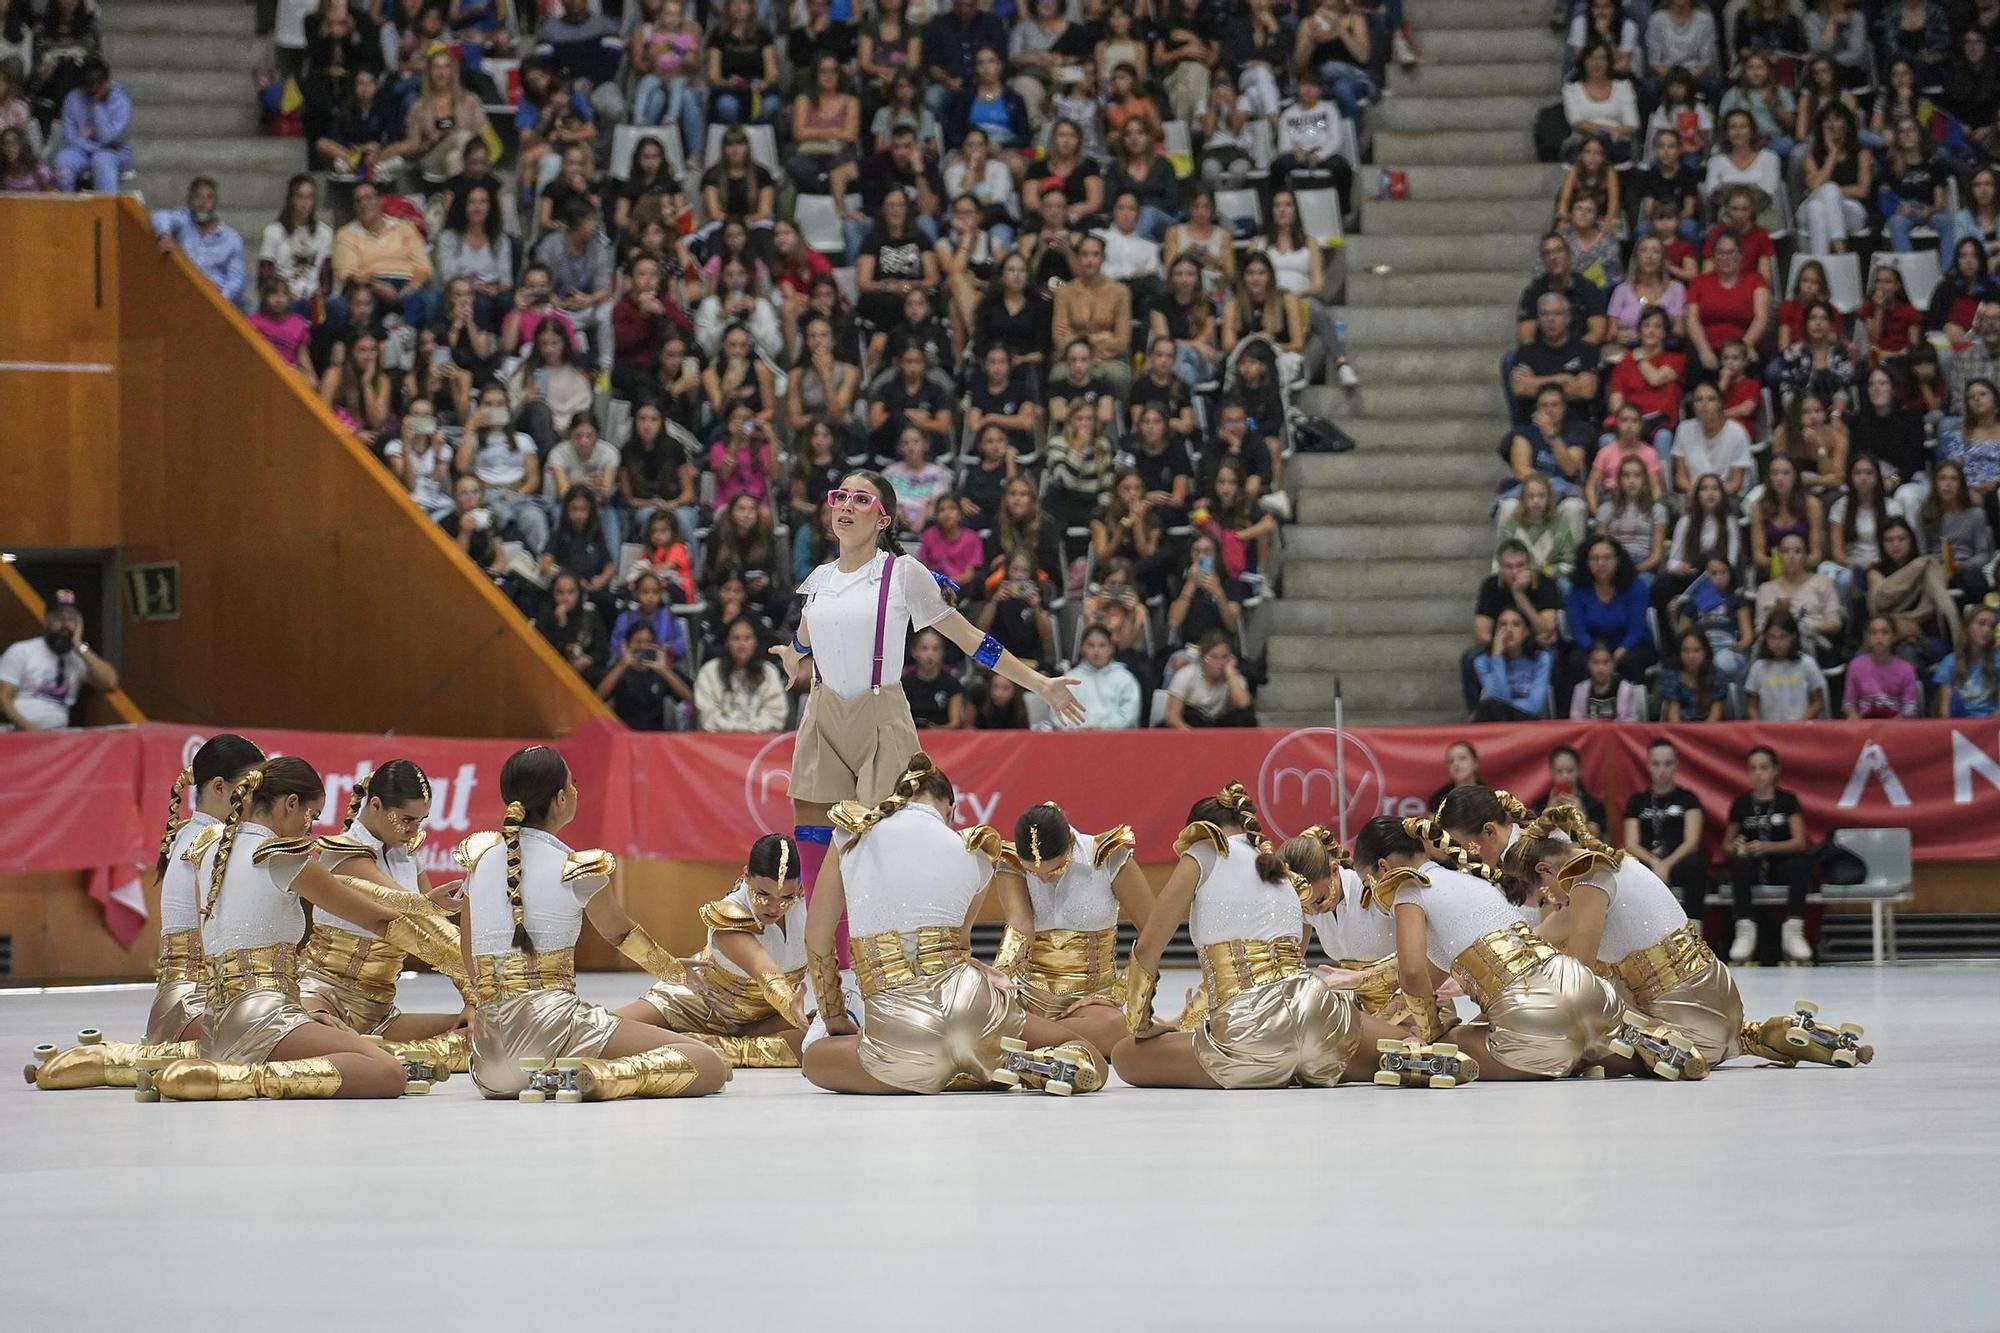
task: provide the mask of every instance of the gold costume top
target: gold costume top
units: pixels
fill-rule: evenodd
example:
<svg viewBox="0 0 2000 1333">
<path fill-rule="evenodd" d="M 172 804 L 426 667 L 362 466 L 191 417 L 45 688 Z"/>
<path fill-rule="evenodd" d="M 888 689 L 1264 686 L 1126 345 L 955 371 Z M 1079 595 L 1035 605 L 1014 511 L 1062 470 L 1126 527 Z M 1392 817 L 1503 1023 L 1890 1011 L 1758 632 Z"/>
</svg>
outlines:
<svg viewBox="0 0 2000 1333">
<path fill-rule="evenodd" d="M 1132 857 L 1137 839 L 1129 825 L 1120 825 L 1098 835 L 1074 831 L 1069 860 L 1061 876 L 1052 882 L 1033 874 L 1015 844 L 1003 845 L 1002 862 L 1022 876 L 1030 899 L 1035 931 L 1018 974 L 1027 984 L 1053 996 L 1064 997 L 1114 992 L 1122 985 L 1116 962 L 1116 930 L 1120 909 L 1113 882 Z M 1052 859 L 1056 849 L 1041 849 L 1040 863 Z"/>
</svg>

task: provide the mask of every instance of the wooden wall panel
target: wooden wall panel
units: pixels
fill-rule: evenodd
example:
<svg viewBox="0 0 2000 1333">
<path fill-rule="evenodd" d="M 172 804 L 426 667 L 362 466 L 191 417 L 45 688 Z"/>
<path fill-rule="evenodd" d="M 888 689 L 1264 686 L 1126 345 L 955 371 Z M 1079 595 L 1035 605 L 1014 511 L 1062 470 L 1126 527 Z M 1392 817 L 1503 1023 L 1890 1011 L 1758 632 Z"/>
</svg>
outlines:
<svg viewBox="0 0 2000 1333">
<path fill-rule="evenodd" d="M 13 955 L 12 983 L 28 983 L 150 979 L 157 945 L 157 893 L 149 887 L 150 921 L 130 949 L 121 948 L 103 926 L 100 906 L 88 895 L 85 876 L 81 871 L 0 876 L 0 935 L 11 936 Z"/>
</svg>

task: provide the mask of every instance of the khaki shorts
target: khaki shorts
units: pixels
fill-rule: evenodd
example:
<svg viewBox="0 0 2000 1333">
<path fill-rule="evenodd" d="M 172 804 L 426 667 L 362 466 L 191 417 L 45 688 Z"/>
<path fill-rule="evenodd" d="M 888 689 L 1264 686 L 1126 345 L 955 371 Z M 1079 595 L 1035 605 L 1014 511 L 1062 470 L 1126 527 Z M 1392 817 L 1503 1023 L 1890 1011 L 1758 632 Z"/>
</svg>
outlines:
<svg viewBox="0 0 2000 1333">
<path fill-rule="evenodd" d="M 818 684 L 810 692 L 795 741 L 790 793 L 794 800 L 828 805 L 852 799 L 873 806 L 888 797 L 911 756 L 921 748 L 909 705 L 899 683 L 884 685 L 879 694 L 871 691 L 849 700 Z"/>
</svg>

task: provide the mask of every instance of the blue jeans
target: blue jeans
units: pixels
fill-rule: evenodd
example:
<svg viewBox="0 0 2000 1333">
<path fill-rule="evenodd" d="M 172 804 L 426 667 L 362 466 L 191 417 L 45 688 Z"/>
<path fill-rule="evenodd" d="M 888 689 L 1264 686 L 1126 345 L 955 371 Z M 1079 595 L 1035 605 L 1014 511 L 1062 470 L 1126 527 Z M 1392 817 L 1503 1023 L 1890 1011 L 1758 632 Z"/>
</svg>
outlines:
<svg viewBox="0 0 2000 1333">
<path fill-rule="evenodd" d="M 689 78 L 677 77 L 664 83 L 656 75 L 647 75 L 640 79 L 634 90 L 633 111 L 634 123 L 653 127 L 671 120 L 679 126 L 686 161 L 692 163 L 701 160 L 705 150 L 704 110 L 701 96 Z"/>
<path fill-rule="evenodd" d="M 846 266 L 853 266 L 872 229 L 872 223 L 865 219 L 848 218 L 841 220 L 845 245 Z M 919 214 L 913 220 L 914 229 L 934 246 L 940 235 L 936 221 L 931 216 Z"/>
<path fill-rule="evenodd" d="M 1175 359 L 1175 374 L 1192 388 L 1212 380 L 1215 376 L 1215 363 L 1203 354 L 1189 347 L 1177 347 Z"/>
<path fill-rule="evenodd" d="M 1321 64 L 1318 69 L 1328 95 L 1350 121 L 1359 121 L 1362 101 L 1372 100 L 1376 96 L 1377 90 L 1370 76 L 1361 68 L 1343 61 L 1331 60 Z"/>
<path fill-rule="evenodd" d="M 1147 204 L 1141 206 L 1137 224 L 1137 231 L 1148 240 L 1157 244 L 1163 241 L 1167 231 L 1174 222 L 1173 215 L 1153 205 Z"/>
<path fill-rule="evenodd" d="M 738 126 L 750 121 L 765 124 L 774 124 L 780 100 L 767 92 L 763 97 L 757 114 L 753 117 L 748 114 L 753 96 L 745 90 L 713 91 L 710 96 L 711 122 L 727 126 Z"/>
<path fill-rule="evenodd" d="M 87 173 L 91 187 L 95 192 L 114 194 L 119 191 L 121 173 L 131 162 L 131 151 L 126 147 L 104 148 L 84 142 L 63 145 L 57 152 L 50 163 L 60 190 L 74 191 Z"/>
<path fill-rule="evenodd" d="M 941 124 L 947 119 L 953 101 L 956 95 L 953 91 L 942 84 L 924 79 L 920 79 L 920 83 L 923 88 L 923 101 L 925 106 Z"/>
<path fill-rule="evenodd" d="M 1926 218 L 1913 217 L 1899 209 L 1887 216 L 1886 223 L 1892 250 L 1897 253 L 1909 253 L 1913 248 L 1912 229 L 1927 225 L 1936 231 L 1938 238 L 1938 252 L 1942 262 L 1953 254 L 1956 216 L 1939 209 Z"/>
<path fill-rule="evenodd" d="M 1698 218 L 1688 217 L 1681 219 L 1676 229 L 1679 238 L 1692 245 L 1699 243 L 1703 235 L 1702 225 Z M 1635 223 L 1632 232 L 1634 239 L 1654 234 L 1654 228 L 1650 219 L 1642 217 Z"/>
</svg>

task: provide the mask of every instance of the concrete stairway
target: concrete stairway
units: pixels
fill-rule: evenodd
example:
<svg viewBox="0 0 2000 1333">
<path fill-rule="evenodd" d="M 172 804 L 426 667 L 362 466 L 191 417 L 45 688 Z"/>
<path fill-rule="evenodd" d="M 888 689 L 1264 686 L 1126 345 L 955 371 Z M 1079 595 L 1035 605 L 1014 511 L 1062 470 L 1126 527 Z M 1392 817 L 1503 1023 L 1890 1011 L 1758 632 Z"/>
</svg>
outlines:
<svg viewBox="0 0 2000 1333">
<path fill-rule="evenodd" d="M 271 41 L 255 34 L 254 7 L 245 0 L 124 0 L 106 7 L 101 18 L 107 60 L 135 103 L 132 138 L 136 184 L 151 209 L 182 205 L 189 179 L 200 174 L 217 180 L 224 220 L 241 232 L 253 267 L 263 227 L 278 214 L 288 177 L 305 166 L 302 140 L 261 136 L 252 72 L 271 63 Z"/>
<path fill-rule="evenodd" d="M 1546 0 L 1409 0 L 1408 11 L 1424 52 L 1438 63 L 1391 74 L 1391 95 L 1373 110 L 1375 161 L 1408 172 L 1408 198 L 1398 203 L 1373 199 L 1374 167 L 1363 171 L 1362 228 L 1346 244 L 1348 338 L 1365 386 L 1356 396 L 1315 388 L 1302 406 L 1339 419 L 1361 446 L 1347 455 L 1294 457 L 1288 475 L 1298 487 L 1298 525 L 1286 533 L 1285 596 L 1264 608 L 1270 681 L 1260 695 L 1260 715 L 1280 724 L 1328 718 L 1338 673 L 1352 723 L 1439 722 L 1463 718 L 1455 664 L 1469 636 L 1472 596 L 1492 557 L 1494 538 L 1488 511 L 1502 469 L 1496 450 L 1505 422 L 1496 366 L 1513 337 L 1515 302 L 1535 263 L 1537 235 L 1548 227 L 1562 171 L 1535 162 L 1530 133 L 1534 112 L 1559 98 L 1560 41 L 1546 30 Z"/>
</svg>

